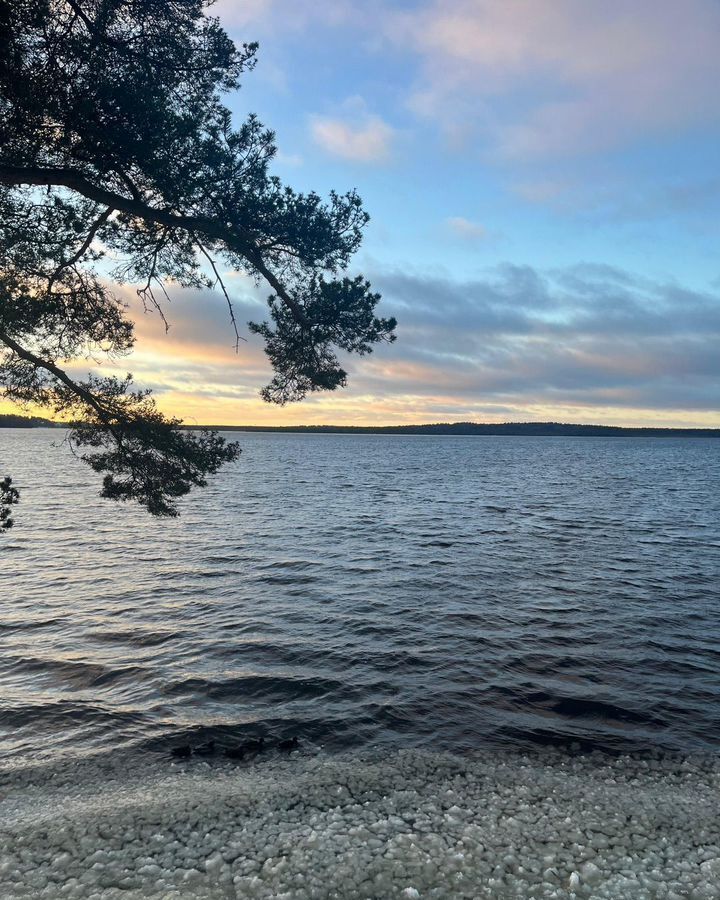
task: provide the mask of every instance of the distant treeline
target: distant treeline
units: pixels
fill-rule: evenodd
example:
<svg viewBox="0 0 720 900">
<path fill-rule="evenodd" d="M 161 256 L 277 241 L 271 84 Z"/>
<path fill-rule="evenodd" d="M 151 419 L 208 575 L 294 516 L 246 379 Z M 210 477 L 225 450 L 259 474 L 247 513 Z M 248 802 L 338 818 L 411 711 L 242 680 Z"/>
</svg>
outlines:
<svg viewBox="0 0 720 900">
<path fill-rule="evenodd" d="M 236 426 L 220 425 L 208 426 L 215 430 L 224 431 L 310 433 L 468 435 L 590 436 L 691 437 L 720 438 L 720 429 L 629 427 L 538 422 L 490 424 L 467 422 L 411 425 L 379 426 L 312 425 L 280 426 Z M 0 427 L 67 427 L 66 423 L 57 423 L 40 417 L 0 414 Z M 185 425 L 186 429 L 195 430 L 202 426 Z"/>
<path fill-rule="evenodd" d="M 62 423 L 56 423 L 41 417 L 34 417 L 11 414 L 0 414 L 0 428 L 4 427 L 21 428 L 46 427 L 62 427 Z"/>
<path fill-rule="evenodd" d="M 518 435 L 541 436 L 629 436 L 652 437 L 707 437 L 720 438 L 720 429 L 629 427 L 538 422 L 490 424 L 467 422 L 412 425 L 382 426 L 306 425 L 302 426 L 212 426 L 212 428 L 223 431 L 317 433 L 451 435 Z"/>
</svg>

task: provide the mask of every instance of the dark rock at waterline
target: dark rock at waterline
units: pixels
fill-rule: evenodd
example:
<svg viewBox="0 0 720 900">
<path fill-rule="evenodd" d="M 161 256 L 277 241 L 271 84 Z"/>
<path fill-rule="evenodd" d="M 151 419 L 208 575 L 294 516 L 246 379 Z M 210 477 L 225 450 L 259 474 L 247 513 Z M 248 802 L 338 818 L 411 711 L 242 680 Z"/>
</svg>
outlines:
<svg viewBox="0 0 720 900">
<path fill-rule="evenodd" d="M 192 752 L 190 745 L 183 745 L 171 749 L 171 755 L 175 758 L 181 759 L 185 759 L 190 757 Z"/>
<path fill-rule="evenodd" d="M 225 749 L 224 753 L 227 758 L 235 760 L 243 760 L 246 755 L 246 751 L 244 745 L 238 745 L 240 746 L 230 747 Z"/>
<path fill-rule="evenodd" d="M 298 748 L 299 744 L 299 740 L 297 736 L 292 736 L 294 737 L 288 739 L 284 739 L 278 742 L 277 748 L 282 751 L 289 752 L 293 750 Z"/>
<path fill-rule="evenodd" d="M 261 738 L 248 740 L 238 745 L 231 747 L 225 749 L 225 756 L 229 758 L 239 760 L 243 759 L 247 756 L 253 756 L 263 752 L 265 749 L 265 740 L 262 736 Z"/>
</svg>

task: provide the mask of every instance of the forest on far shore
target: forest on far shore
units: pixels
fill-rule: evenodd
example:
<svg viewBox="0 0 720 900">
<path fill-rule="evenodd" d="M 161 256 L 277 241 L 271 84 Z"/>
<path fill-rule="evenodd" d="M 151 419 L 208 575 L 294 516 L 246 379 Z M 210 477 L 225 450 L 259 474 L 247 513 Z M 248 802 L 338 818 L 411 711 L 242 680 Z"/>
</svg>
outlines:
<svg viewBox="0 0 720 900">
<path fill-rule="evenodd" d="M 207 426 L 218 431 L 314 433 L 452 435 L 585 436 L 689 437 L 720 438 L 720 429 L 685 428 L 631 427 L 546 422 L 488 423 L 459 422 L 410 425 L 355 426 L 343 425 L 297 425 L 293 426 L 219 425 Z M 0 414 L 0 428 L 5 427 L 67 427 L 69 423 L 56 422 L 40 417 L 32 417 L 10 414 Z M 201 426 L 183 425 L 185 429 L 193 430 Z"/>
</svg>

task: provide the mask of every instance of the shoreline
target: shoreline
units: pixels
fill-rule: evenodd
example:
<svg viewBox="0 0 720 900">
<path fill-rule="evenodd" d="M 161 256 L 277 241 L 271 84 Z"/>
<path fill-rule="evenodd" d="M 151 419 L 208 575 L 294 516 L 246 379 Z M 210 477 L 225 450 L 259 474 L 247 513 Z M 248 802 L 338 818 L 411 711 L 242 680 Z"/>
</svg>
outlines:
<svg viewBox="0 0 720 900">
<path fill-rule="evenodd" d="M 179 429 L 193 431 L 206 429 L 219 432 L 291 434 L 313 434 L 463 436 L 530 437 L 634 437 L 711 439 L 720 437 L 720 427 L 663 426 L 626 426 L 583 423 L 531 422 L 482 423 L 470 422 L 406 424 L 388 425 L 344 425 L 322 424 L 291 425 L 213 424 L 205 425 L 182 421 Z M 6 416 L 0 414 L 0 429 L 65 429 L 74 427 L 71 422 L 54 421 L 36 417 Z"/>
<path fill-rule="evenodd" d="M 346 752 L 330 755 L 257 758 L 254 764 L 175 763 L 158 757 L 106 756 L 52 766 L 14 767 L 1 772 L 0 874 L 5 897 L 60 898 L 286 898 L 511 898 L 653 898 L 711 900 L 720 896 L 720 758 L 703 756 L 571 754 L 553 749 L 533 754 L 493 751 L 464 755 L 412 750 L 388 752 Z"/>
</svg>

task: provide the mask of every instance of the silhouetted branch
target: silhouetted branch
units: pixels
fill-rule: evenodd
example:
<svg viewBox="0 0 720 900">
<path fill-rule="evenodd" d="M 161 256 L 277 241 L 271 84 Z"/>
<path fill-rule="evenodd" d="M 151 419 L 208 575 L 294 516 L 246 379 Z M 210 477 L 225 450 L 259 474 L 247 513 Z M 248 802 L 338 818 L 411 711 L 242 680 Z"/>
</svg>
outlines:
<svg viewBox="0 0 720 900">
<path fill-rule="evenodd" d="M 239 352 L 239 344 L 240 340 L 246 341 L 246 339 L 239 334 L 237 323 L 234 313 L 233 305 L 225 286 L 224 282 L 221 277 L 217 269 L 216 264 L 205 248 L 202 243 L 198 242 L 198 247 L 206 258 L 211 266 L 216 280 L 215 284 L 219 284 L 224 295 L 228 306 L 231 321 L 234 331 L 236 339 L 235 346 L 236 353 Z"/>
<path fill-rule="evenodd" d="M 88 198 L 134 217 L 191 233 L 197 232 L 213 240 L 222 241 L 230 249 L 245 257 L 256 271 L 264 277 L 281 300 L 288 306 L 299 325 L 309 326 L 309 322 L 301 306 L 287 291 L 284 286 L 264 262 L 259 251 L 250 241 L 239 236 L 231 229 L 216 220 L 196 216 L 179 214 L 167 209 L 157 208 L 139 200 L 126 197 L 96 185 L 79 170 L 67 167 L 18 167 L 0 163 L 0 183 L 14 186 L 24 184 L 42 186 L 61 186 L 77 192 Z"/>
<path fill-rule="evenodd" d="M 108 220 L 114 210 L 109 206 L 98 218 L 92 225 L 86 237 L 81 246 L 78 250 L 69 260 L 65 261 L 58 266 L 51 276 L 48 283 L 47 292 L 50 293 L 54 284 L 62 270 L 72 266 L 79 262 L 90 247 L 97 233 L 100 229 Z"/>
</svg>

